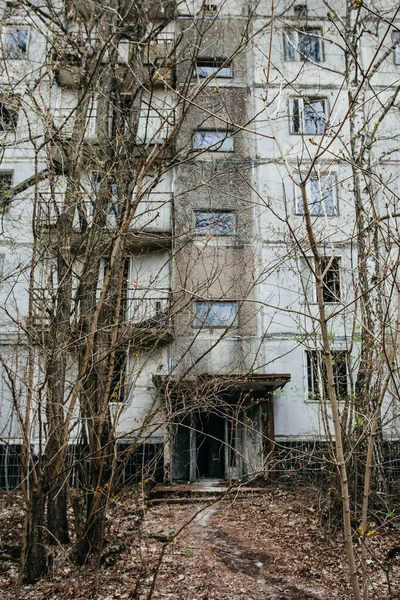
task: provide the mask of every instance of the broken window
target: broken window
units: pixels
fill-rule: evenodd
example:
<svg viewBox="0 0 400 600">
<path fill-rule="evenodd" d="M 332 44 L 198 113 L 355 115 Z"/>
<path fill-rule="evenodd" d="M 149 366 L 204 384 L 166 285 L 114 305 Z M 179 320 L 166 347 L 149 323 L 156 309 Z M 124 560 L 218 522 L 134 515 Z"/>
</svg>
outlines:
<svg viewBox="0 0 400 600">
<path fill-rule="evenodd" d="M 340 276 L 341 258 L 339 257 L 325 256 L 321 258 L 322 263 L 321 265 L 323 277 L 323 300 L 327 303 L 336 303 L 340 301 L 341 295 L 341 280 Z M 315 272 L 315 262 L 311 256 L 308 260 L 301 260 L 300 269 L 302 284 L 302 288 L 308 301 L 314 304 L 317 300 Z"/>
<path fill-rule="evenodd" d="M 5 59 L 24 59 L 27 55 L 29 30 L 25 27 L 6 27 L 3 31 L 3 50 Z"/>
<path fill-rule="evenodd" d="M 306 19 L 308 11 L 307 10 L 307 5 L 305 4 L 295 4 L 293 8 L 294 13 L 296 18 L 299 19 Z"/>
<path fill-rule="evenodd" d="M 290 113 L 291 133 L 297 134 L 318 135 L 322 135 L 325 131 L 327 116 L 326 98 L 295 97 L 290 99 Z"/>
<path fill-rule="evenodd" d="M 311 177 L 306 187 L 307 197 L 310 213 L 313 216 L 335 216 L 337 212 L 336 182 L 334 175 L 319 177 Z M 304 215 L 304 206 L 300 188 L 296 188 L 296 214 Z"/>
<path fill-rule="evenodd" d="M 322 257 L 323 286 L 323 298 L 326 303 L 334 303 L 340 301 L 340 258 L 336 257 Z"/>
<path fill-rule="evenodd" d="M 218 11 L 218 7 L 216 4 L 212 4 L 205 2 L 202 7 L 202 11 L 204 15 L 216 15 Z"/>
<path fill-rule="evenodd" d="M 195 213 L 195 233 L 202 235 L 212 234 L 215 235 L 231 235 L 235 233 L 235 214 L 232 212 L 199 212 L 201 211 Z"/>
<path fill-rule="evenodd" d="M 11 203 L 12 194 L 11 190 L 12 186 L 13 172 L 11 171 L 0 171 L 0 207 L 3 208 L 7 207 Z"/>
<path fill-rule="evenodd" d="M 222 66 L 227 59 L 197 59 L 197 73 L 200 78 L 206 78 L 215 75 L 216 78 L 232 78 L 232 68 L 230 63 L 226 64 L 223 68 Z"/>
<path fill-rule="evenodd" d="M 285 60 L 293 62 L 296 61 L 303 61 L 322 62 L 323 58 L 322 53 L 322 33 L 320 29 L 310 29 L 286 29 L 284 32 L 284 40 Z"/>
<path fill-rule="evenodd" d="M 327 376 L 325 363 L 323 353 L 318 350 L 307 350 L 307 374 L 308 400 L 328 400 L 328 395 Z M 344 400 L 348 392 L 348 352 L 344 351 L 332 351 L 332 361 L 335 389 L 338 400 Z"/>
<path fill-rule="evenodd" d="M 15 130 L 17 126 L 18 119 L 19 101 L 19 97 L 12 94 L 5 94 L 0 96 L 0 132 L 10 132 Z"/>
<path fill-rule="evenodd" d="M 195 303 L 195 315 L 194 326 L 197 327 L 224 328 L 232 326 L 237 316 L 237 303 L 235 302 L 218 301 L 204 302 L 200 301 Z"/>
<path fill-rule="evenodd" d="M 231 152 L 234 150 L 233 139 L 228 132 L 224 131 L 202 130 L 194 131 L 193 140 L 193 149 L 198 150 L 206 150 L 214 152 Z"/>
</svg>

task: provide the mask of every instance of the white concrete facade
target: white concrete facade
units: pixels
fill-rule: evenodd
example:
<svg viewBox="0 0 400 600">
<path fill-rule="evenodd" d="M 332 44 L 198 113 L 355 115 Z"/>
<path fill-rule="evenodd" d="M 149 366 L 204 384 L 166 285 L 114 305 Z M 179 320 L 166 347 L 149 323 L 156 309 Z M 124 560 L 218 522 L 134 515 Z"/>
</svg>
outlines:
<svg viewBox="0 0 400 600">
<path fill-rule="evenodd" d="M 173 453 L 167 407 L 156 378 L 191 380 L 206 375 L 226 377 L 290 374 L 290 382 L 262 389 L 269 403 L 273 395 L 276 441 L 325 439 L 330 410 L 310 386 L 310 351 L 320 348 L 318 314 L 312 270 L 313 261 L 296 183 L 313 166 L 308 191 L 318 245 L 337 267 L 331 289 L 337 300 L 328 301 L 329 329 L 334 350 L 348 353 L 347 391 L 351 395 L 358 366 L 360 313 L 357 297 L 357 237 L 350 149 L 349 105 L 344 44 L 339 32 L 342 2 L 331 2 L 331 16 L 322 0 L 299 3 L 282 0 L 276 4 L 272 25 L 271 3 L 230 0 L 209 4 L 196 0 L 177 3 L 175 17 L 168 24 L 168 36 L 190 37 L 195 20 L 214 22 L 203 40 L 203 59 L 230 59 L 231 76 L 212 79 L 192 104 L 174 141 L 176 156 L 191 145 L 196 131 L 225 131 L 234 142 L 228 152 L 209 151 L 190 156 L 166 169 L 161 177 L 147 173 L 145 192 L 128 229 L 137 240 L 126 253 L 126 321 L 133 326 L 156 319 L 162 332 L 171 327 L 173 336 L 160 342 L 160 333 L 145 349 L 129 341 L 124 372 L 124 396 L 110 401 L 118 438 L 128 440 L 140 435 L 146 443 L 168 443 L 168 451 Z M 44 179 L 14 197 L 2 210 L 0 247 L 1 283 L 0 340 L 3 377 L 0 384 L 0 436 L 8 443 L 21 443 L 21 434 L 12 405 L 18 399 L 22 407 L 26 396 L 26 319 L 30 309 L 45 329 L 47 308 L 52 309 L 57 270 L 43 230 L 50 231 L 64 202 L 67 175 L 61 172 L 50 183 Z M 0 172 L 11 172 L 13 188 L 48 168 L 52 158 L 51 144 L 45 142 L 50 134 L 67 144 L 71 141 L 79 93 L 59 84 L 48 66 L 52 32 L 44 32 L 39 16 L 20 9 L 14 15 L 3 0 L 3 52 L 0 85 L 4 106 L 8 92 L 19 97 L 16 127 L 3 127 Z M 363 70 L 382 59 L 361 102 L 368 127 L 385 104 L 390 103 L 400 76 L 392 28 L 371 16 L 371 31 L 359 58 Z M 396 101 L 381 125 L 372 150 L 375 212 L 366 211 L 366 221 L 397 210 L 399 194 L 399 114 Z M 163 143 L 183 111 L 179 97 L 188 69 L 182 66 L 190 44 L 181 51 L 182 64 L 176 66 L 176 87 L 167 85 L 142 98 L 136 134 L 137 144 L 151 149 Z M 43 357 L 34 356 L 35 386 L 31 397 L 32 443 L 38 443 L 34 425 L 45 404 Z M 378 250 L 389 258 L 385 263 L 388 310 L 394 310 L 390 297 L 397 262 L 393 238 L 397 225 L 395 215 L 387 227 L 388 246 Z M 84 194 L 85 218 L 91 227 L 98 168 L 92 164 L 82 169 L 79 194 Z M 22 27 L 29 29 L 28 47 L 19 60 L 5 56 L 7 28 Z M 384 411 L 385 435 L 398 438 L 400 419 L 394 391 L 389 385 Z M 99 94 L 89 102 L 85 137 L 93 145 L 100 133 Z M 232 214 L 232 230 L 201 230 L 200 219 L 215 214 Z M 318 39 L 317 61 L 301 57 L 299 35 L 309 33 Z M 246 469 L 253 472 L 266 466 L 261 442 L 253 440 Z M 197 326 L 200 312 L 216 302 L 214 321 Z M 241 451 L 254 432 L 243 415 L 236 418 L 243 430 Z M 72 393 L 77 370 L 73 347 L 66 394 Z M 79 414 L 75 407 L 71 441 L 79 434 Z M 241 31 L 248 26 L 248 41 L 235 53 Z M 119 214 L 110 212 L 106 218 L 111 236 Z M 76 253 L 74 278 L 79 282 L 82 257 Z M 307 119 L 307 106 L 313 103 L 321 112 Z M 98 263 L 100 297 L 105 261 Z M 78 231 L 82 217 L 76 211 L 73 227 Z M 230 35 L 213 35 L 213 28 L 230 31 Z M 327 182 L 328 191 L 318 188 L 317 179 Z M 241 475 L 240 468 L 231 461 L 232 474 Z M 71 314 L 71 323 L 79 312 L 78 300 Z M 229 311 L 236 311 L 228 327 L 226 320 Z M 294 53 L 288 56 L 288 38 Z M 204 83 L 193 78 L 193 87 Z M 12 388 L 13 373 L 18 391 Z"/>
</svg>

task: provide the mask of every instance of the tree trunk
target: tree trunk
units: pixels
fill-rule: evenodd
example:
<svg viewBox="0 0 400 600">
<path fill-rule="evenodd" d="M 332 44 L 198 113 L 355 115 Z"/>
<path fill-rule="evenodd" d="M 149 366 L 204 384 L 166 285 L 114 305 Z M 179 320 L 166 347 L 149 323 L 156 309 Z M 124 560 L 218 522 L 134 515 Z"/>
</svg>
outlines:
<svg viewBox="0 0 400 600">
<path fill-rule="evenodd" d="M 26 583 L 33 583 L 42 577 L 47 572 L 47 558 L 44 543 L 43 545 L 45 514 L 45 493 L 40 485 L 32 490 L 31 503 L 28 511 L 28 515 L 26 537 L 26 554 L 23 558 L 24 564 L 24 579 Z"/>
<path fill-rule="evenodd" d="M 70 540 L 68 531 L 67 508 L 67 485 L 65 480 L 66 476 L 64 473 L 55 477 L 48 495 L 47 508 L 47 527 L 51 535 L 49 537 L 49 543 L 54 543 L 68 544 Z"/>
</svg>

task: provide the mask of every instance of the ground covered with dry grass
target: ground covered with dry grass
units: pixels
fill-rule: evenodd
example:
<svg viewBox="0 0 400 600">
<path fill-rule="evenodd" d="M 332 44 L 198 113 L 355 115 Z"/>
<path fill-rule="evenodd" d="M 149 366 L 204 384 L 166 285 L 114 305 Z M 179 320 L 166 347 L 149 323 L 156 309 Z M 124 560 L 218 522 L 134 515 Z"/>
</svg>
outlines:
<svg viewBox="0 0 400 600">
<path fill-rule="evenodd" d="M 140 600 L 169 598 L 176 600 L 331 600 L 351 598 L 347 577 L 342 535 L 328 524 L 326 518 L 326 500 L 318 490 L 304 487 L 294 490 L 274 485 L 240 497 L 233 492 L 226 499 L 211 503 L 196 501 L 183 504 L 176 498 L 173 503 L 162 503 L 148 506 L 144 497 L 134 492 L 120 494 L 110 507 L 108 518 L 108 533 L 101 564 L 92 563 L 80 568 L 74 563 L 74 546 L 51 548 L 52 560 L 47 577 L 34 585 L 22 586 L 20 598 L 40 600 L 89 599 L 97 600 L 132 599 Z M 368 539 L 371 597 L 379 600 L 400 598 L 400 546 L 400 523 L 395 514 L 389 512 L 382 522 L 370 523 L 377 533 Z M 18 550 L 22 529 L 23 513 L 16 495 L 3 493 L 0 497 L 0 594 L 1 600 L 14 600 L 16 593 L 15 585 L 18 571 Z"/>
</svg>

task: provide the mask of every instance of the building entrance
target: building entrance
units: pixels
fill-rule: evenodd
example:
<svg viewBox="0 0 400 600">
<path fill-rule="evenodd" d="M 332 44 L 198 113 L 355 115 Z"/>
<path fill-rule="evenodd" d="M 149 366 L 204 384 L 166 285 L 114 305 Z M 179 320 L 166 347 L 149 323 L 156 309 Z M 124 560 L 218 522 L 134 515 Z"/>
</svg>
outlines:
<svg viewBox="0 0 400 600">
<path fill-rule="evenodd" d="M 223 479 L 225 476 L 225 456 L 226 452 L 225 429 L 225 423 L 226 419 L 218 415 L 211 413 L 200 413 L 197 418 L 195 439 L 192 441 L 195 443 L 196 463 L 196 479 L 205 478 L 216 478 Z"/>
</svg>

